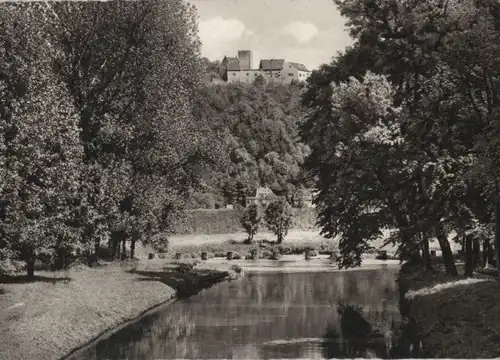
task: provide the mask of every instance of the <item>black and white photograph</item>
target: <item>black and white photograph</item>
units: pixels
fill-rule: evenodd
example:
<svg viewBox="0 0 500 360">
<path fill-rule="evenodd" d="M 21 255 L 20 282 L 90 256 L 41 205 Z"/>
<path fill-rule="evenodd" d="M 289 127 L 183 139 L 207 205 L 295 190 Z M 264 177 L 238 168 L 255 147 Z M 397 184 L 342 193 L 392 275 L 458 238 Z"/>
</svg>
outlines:
<svg viewBox="0 0 500 360">
<path fill-rule="evenodd" d="M 349 359 L 500 359 L 500 0 L 54 0 L 0 2 L 0 360 Z"/>
</svg>

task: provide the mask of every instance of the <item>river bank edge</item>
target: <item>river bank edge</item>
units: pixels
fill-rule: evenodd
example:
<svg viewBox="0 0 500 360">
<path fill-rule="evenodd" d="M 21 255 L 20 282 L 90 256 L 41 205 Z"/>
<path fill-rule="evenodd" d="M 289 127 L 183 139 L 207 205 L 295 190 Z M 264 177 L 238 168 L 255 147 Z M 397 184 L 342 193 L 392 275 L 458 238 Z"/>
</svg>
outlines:
<svg viewBox="0 0 500 360">
<path fill-rule="evenodd" d="M 476 273 L 473 278 L 467 278 L 463 276 L 453 277 L 445 274 L 441 266 L 434 266 L 434 270 L 427 270 L 420 264 L 405 262 L 400 268 L 397 284 L 400 296 L 400 312 L 404 319 L 403 334 L 400 338 L 399 348 L 405 348 L 413 358 L 498 358 L 500 354 L 500 320 L 500 288 L 497 282 L 490 276 Z"/>
<path fill-rule="evenodd" d="M 178 299 L 189 296 L 223 281 L 233 280 L 243 275 L 229 268 L 199 267 L 178 269 L 176 264 L 171 264 L 169 270 L 158 263 L 145 260 L 135 264 L 109 264 L 100 268 L 80 267 L 64 272 L 65 277 L 58 273 L 40 272 L 36 282 L 0 283 L 0 332 L 2 339 L 0 350 L 0 358 L 8 360 L 35 359 L 43 360 L 72 359 L 84 350 L 143 317 L 167 307 Z"/>
</svg>

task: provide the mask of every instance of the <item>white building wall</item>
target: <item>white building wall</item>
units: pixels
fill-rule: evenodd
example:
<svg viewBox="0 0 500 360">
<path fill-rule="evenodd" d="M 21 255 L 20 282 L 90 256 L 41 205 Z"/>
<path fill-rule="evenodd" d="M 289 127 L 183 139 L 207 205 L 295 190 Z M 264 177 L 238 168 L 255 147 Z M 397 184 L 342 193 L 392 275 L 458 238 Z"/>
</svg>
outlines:
<svg viewBox="0 0 500 360">
<path fill-rule="evenodd" d="M 247 83 L 247 84 L 252 83 L 261 72 L 260 71 L 255 69 L 250 69 L 252 70 L 229 71 L 228 72 L 228 83 L 240 82 Z"/>
<path fill-rule="evenodd" d="M 299 81 L 305 81 L 310 74 L 310 72 L 300 71 L 291 65 L 285 62 L 283 70 L 270 70 L 266 71 L 258 69 L 231 71 L 227 72 L 228 83 L 240 82 L 249 84 L 253 82 L 260 74 L 268 81 L 284 83 L 291 83 L 292 80 Z"/>
<path fill-rule="evenodd" d="M 284 83 L 289 83 L 293 80 L 298 80 L 299 78 L 298 74 L 298 70 L 288 62 L 285 62 L 283 66 L 283 74 L 282 79 Z"/>
<path fill-rule="evenodd" d="M 309 77 L 311 73 L 312 72 L 300 71 L 299 69 L 298 74 L 298 80 L 301 81 L 306 81 Z"/>
</svg>

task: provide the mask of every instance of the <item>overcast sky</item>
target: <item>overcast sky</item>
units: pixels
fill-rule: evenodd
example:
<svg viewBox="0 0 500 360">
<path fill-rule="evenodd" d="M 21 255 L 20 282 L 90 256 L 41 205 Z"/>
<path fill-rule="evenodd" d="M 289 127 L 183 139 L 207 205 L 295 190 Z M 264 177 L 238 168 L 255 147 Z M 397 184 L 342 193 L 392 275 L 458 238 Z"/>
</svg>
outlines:
<svg viewBox="0 0 500 360">
<path fill-rule="evenodd" d="M 253 51 L 253 67 L 258 66 L 258 61 L 262 58 L 283 58 L 289 61 L 302 63 L 310 69 L 317 68 L 320 64 L 328 62 L 338 52 L 353 42 L 345 31 L 344 21 L 332 0 L 187 0 L 197 7 L 200 18 L 199 27 L 200 37 L 203 44 L 202 54 L 212 60 L 222 60 L 224 55 L 236 56 L 239 49 Z"/>
</svg>

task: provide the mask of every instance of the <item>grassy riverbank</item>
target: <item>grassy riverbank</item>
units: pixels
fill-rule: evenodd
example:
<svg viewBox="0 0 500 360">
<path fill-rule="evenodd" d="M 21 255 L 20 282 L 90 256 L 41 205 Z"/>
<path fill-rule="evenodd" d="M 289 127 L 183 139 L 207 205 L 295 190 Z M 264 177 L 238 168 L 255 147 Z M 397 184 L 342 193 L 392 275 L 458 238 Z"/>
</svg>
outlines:
<svg viewBox="0 0 500 360">
<path fill-rule="evenodd" d="M 124 264 L 111 264 L 97 268 L 77 267 L 65 272 L 38 272 L 36 282 L 26 282 L 23 276 L 4 278 L 0 284 L 0 335 L 2 342 L 0 349 L 0 359 L 11 360 L 35 359 L 39 360 L 58 359 L 90 341 L 103 332 L 134 318 L 149 309 L 170 300 L 179 295 L 188 295 L 217 282 L 228 276 L 230 272 L 207 269 L 181 271 L 175 266 L 165 266 L 165 262 L 156 260 Z"/>
<path fill-rule="evenodd" d="M 400 284 L 407 300 L 402 303 L 402 311 L 411 319 L 415 320 L 416 328 L 425 350 L 429 356 L 437 358 L 497 358 L 500 354 L 500 288 L 497 282 L 487 276 L 477 274 L 474 279 L 466 279 L 462 277 L 448 277 L 440 266 L 436 266 L 436 271 L 430 272 L 417 265 L 406 264 L 401 268 L 400 279 Z M 458 270 L 463 274 L 463 269 Z"/>
<path fill-rule="evenodd" d="M 228 251 L 236 253 L 243 257 L 247 255 L 252 248 L 259 247 L 268 249 L 272 249 L 275 245 L 273 243 L 276 239 L 275 235 L 267 231 L 259 231 L 255 236 L 252 245 L 243 244 L 248 235 L 240 230 L 239 232 L 218 234 L 176 235 L 169 238 L 170 249 L 167 257 L 174 257 L 176 252 L 183 254 L 183 258 L 199 258 L 202 252 L 208 252 L 209 256 L 225 256 Z M 339 238 L 327 239 L 321 235 L 319 230 L 303 230 L 291 229 L 288 233 L 280 247 L 284 250 L 283 254 L 302 254 L 306 247 L 316 250 L 318 252 L 326 252 L 338 249 Z M 386 240 L 386 234 L 370 244 L 374 247 L 373 254 L 375 254 L 379 249 L 388 251 L 388 254 L 394 254 L 397 248 L 391 244 L 382 247 Z M 431 250 L 439 250 L 439 246 L 436 241 L 430 244 Z M 138 248 L 137 252 L 143 252 L 143 257 L 148 252 Z M 452 248 L 456 250 L 457 245 L 452 244 Z"/>
</svg>

